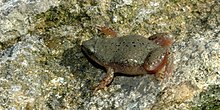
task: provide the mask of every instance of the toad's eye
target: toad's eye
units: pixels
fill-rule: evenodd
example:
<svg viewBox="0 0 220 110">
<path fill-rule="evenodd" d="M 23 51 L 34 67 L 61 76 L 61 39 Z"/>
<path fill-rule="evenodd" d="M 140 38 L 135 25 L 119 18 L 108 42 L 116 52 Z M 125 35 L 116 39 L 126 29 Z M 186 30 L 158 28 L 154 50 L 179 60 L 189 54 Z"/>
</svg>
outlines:
<svg viewBox="0 0 220 110">
<path fill-rule="evenodd" d="M 92 46 L 88 48 L 90 52 L 94 53 L 95 51 L 94 47 Z"/>
</svg>

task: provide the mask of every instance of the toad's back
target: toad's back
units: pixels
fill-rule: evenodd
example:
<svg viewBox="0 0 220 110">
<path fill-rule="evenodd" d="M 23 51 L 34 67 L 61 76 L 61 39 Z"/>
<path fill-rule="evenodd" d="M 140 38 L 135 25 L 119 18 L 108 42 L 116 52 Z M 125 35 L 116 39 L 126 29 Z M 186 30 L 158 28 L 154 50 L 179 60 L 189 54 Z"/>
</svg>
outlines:
<svg viewBox="0 0 220 110">
<path fill-rule="evenodd" d="M 159 48 L 162 46 L 158 45 L 155 43 L 142 36 L 136 35 L 129 35 L 127 36 L 111 38 L 106 38 L 98 39 L 95 45 L 95 55 L 99 61 L 105 64 L 111 63 L 115 63 L 119 64 L 135 66 L 136 65 L 143 64 L 145 59 L 154 49 Z"/>
</svg>

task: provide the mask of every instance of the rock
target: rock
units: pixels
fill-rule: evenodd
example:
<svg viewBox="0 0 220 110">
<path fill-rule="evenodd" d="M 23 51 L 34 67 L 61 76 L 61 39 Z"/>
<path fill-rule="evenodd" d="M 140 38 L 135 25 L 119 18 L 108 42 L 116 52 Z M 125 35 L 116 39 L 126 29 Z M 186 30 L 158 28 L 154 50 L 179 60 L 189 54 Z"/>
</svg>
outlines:
<svg viewBox="0 0 220 110">
<path fill-rule="evenodd" d="M 219 1 L 194 2 L 194 1 L 178 1 L 173 2 L 159 1 L 155 2 L 124 0 L 113 1 L 107 0 L 102 2 L 98 1 L 78 1 L 74 0 L 70 1 L 45 1 L 40 0 L 36 1 L 31 0 L 23 1 L 4 0 L 0 2 L 0 86 L 0 109 L 85 109 L 89 110 L 104 109 L 115 109 L 122 110 L 127 109 L 142 110 L 187 109 L 220 109 L 219 87 L 220 83 L 220 27 L 219 23 L 220 15 L 220 5 Z M 92 37 L 105 37 L 98 31 L 97 26 L 107 26 L 117 31 L 118 35 L 137 34 L 142 35 L 146 37 L 155 33 L 166 32 L 172 34 L 175 41 L 172 48 L 175 59 L 174 60 L 173 74 L 168 79 L 161 82 L 155 79 L 154 75 L 132 76 L 117 75 L 108 87 L 92 95 L 92 91 L 104 75 L 105 71 L 103 68 L 89 61 L 82 53 L 80 48 L 81 42 L 89 39 Z"/>
</svg>

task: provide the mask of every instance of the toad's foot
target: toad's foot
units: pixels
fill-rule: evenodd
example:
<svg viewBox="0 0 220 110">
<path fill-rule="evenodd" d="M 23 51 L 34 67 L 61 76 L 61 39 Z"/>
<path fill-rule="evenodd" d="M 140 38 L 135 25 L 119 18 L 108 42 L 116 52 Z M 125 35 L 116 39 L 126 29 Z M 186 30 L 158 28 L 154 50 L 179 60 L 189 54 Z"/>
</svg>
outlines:
<svg viewBox="0 0 220 110">
<path fill-rule="evenodd" d="M 148 39 L 153 41 L 162 46 L 163 47 L 170 47 L 172 45 L 173 41 L 169 36 L 169 34 L 165 33 L 158 33 L 156 34 L 155 34 L 149 37 Z"/>
<path fill-rule="evenodd" d="M 94 90 L 93 93 L 95 93 L 99 90 L 104 88 L 111 83 L 114 77 L 114 70 L 111 68 L 107 68 L 107 74 L 106 75 L 99 84 Z"/>
<path fill-rule="evenodd" d="M 112 29 L 105 26 L 101 27 L 103 26 L 97 26 L 101 32 L 105 34 L 106 35 L 108 35 L 112 37 L 116 37 L 117 35 L 117 33 L 113 30 Z"/>
</svg>

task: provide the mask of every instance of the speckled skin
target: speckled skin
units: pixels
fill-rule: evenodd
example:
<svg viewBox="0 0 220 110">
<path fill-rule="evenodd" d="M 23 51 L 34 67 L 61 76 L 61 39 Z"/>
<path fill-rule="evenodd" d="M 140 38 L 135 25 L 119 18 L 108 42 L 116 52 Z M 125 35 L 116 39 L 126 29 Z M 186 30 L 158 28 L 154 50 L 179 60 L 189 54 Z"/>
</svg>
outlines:
<svg viewBox="0 0 220 110">
<path fill-rule="evenodd" d="M 148 73 L 157 73 L 163 67 L 168 64 L 166 64 L 168 59 L 169 48 L 167 46 L 163 46 L 152 40 L 150 40 L 142 36 L 138 35 L 128 35 L 126 36 L 110 38 L 93 38 L 82 43 L 82 49 L 85 54 L 86 55 L 94 61 L 98 63 L 100 65 L 105 67 L 107 71 L 107 76 L 105 77 L 111 77 L 110 79 L 106 78 L 103 79 L 113 80 L 113 74 L 117 72 L 117 73 L 121 73 L 129 75 L 140 75 Z M 111 82 L 107 81 L 108 82 L 104 84 L 98 88 L 102 88 Z M 160 37 L 164 37 L 162 33 Z M 107 80 L 105 80 L 101 82 L 105 82 Z"/>
</svg>

